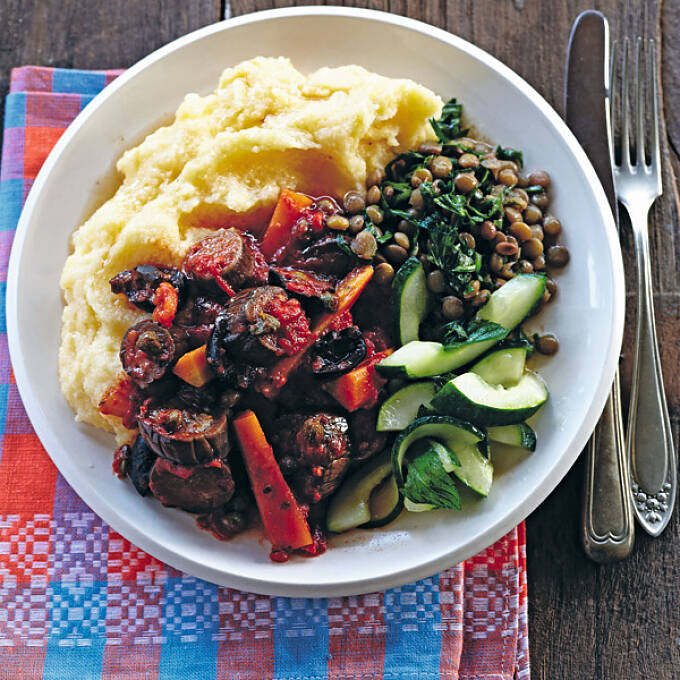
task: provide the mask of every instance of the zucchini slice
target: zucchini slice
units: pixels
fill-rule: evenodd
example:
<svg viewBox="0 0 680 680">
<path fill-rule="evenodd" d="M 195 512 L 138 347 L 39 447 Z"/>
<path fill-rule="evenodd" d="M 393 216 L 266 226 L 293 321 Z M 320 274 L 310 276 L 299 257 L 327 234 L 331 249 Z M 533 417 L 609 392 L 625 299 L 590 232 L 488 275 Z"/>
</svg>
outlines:
<svg viewBox="0 0 680 680">
<path fill-rule="evenodd" d="M 432 400 L 432 406 L 441 413 L 471 421 L 481 426 L 495 426 L 517 424 L 534 414 L 547 400 L 548 392 L 544 382 L 537 374 L 525 372 L 517 384 L 506 389 L 500 385 L 491 385 L 475 373 L 468 372 L 456 377 L 448 381 Z"/>
<path fill-rule="evenodd" d="M 376 431 L 400 431 L 406 428 L 416 417 L 421 406 L 429 407 L 436 390 L 433 381 L 420 381 L 405 386 L 394 393 L 382 404 L 378 414 Z"/>
<path fill-rule="evenodd" d="M 371 520 L 359 528 L 367 529 L 380 527 L 389 523 L 398 517 L 404 507 L 404 503 L 392 474 L 390 474 L 371 494 L 369 500 L 369 507 Z"/>
<path fill-rule="evenodd" d="M 399 434 L 392 447 L 392 459 L 393 473 L 398 487 L 402 489 L 404 485 L 403 469 L 404 459 L 409 448 L 415 441 L 426 437 L 440 440 L 444 444 L 443 448 L 454 455 L 444 467 L 447 471 L 451 471 L 465 484 L 483 496 L 488 495 L 493 477 L 493 467 L 490 461 L 481 454 L 477 444 L 485 443 L 486 439 L 485 433 L 470 423 L 448 416 L 424 416 L 415 420 L 403 431 Z"/>
<path fill-rule="evenodd" d="M 527 424 L 524 422 L 512 425 L 489 427 L 487 430 L 487 436 L 490 441 L 534 451 L 536 447 L 536 432 Z"/>
<path fill-rule="evenodd" d="M 373 520 L 370 504 L 371 493 L 384 482 L 392 474 L 391 453 L 387 451 L 368 462 L 347 478 L 331 499 L 326 513 L 326 527 L 330 532 L 341 533 L 368 523 Z M 385 512 L 383 507 L 380 512 Z"/>
<path fill-rule="evenodd" d="M 458 368 L 472 361 L 492 347 L 503 338 L 502 334 L 495 339 L 484 340 L 463 344 L 447 349 L 441 343 L 415 340 L 409 342 L 376 365 L 377 370 L 388 377 L 420 378 L 443 374 Z M 536 274 L 519 274 L 493 293 L 486 304 L 480 309 L 475 318 L 496 323 L 507 330 L 506 335 L 528 315 L 544 293 L 546 279 L 544 275 Z"/>
<path fill-rule="evenodd" d="M 527 351 L 526 347 L 513 347 L 500 349 L 492 352 L 473 365 L 470 371 L 478 375 L 489 384 L 509 387 L 518 383 L 524 373 Z"/>
<path fill-rule="evenodd" d="M 423 266 L 417 257 L 410 257 L 401 265 L 394 278 L 392 285 L 392 303 L 397 321 L 397 328 L 400 345 L 404 345 L 412 341 L 418 340 L 420 325 L 427 315 L 429 300 L 429 295 Z"/>
</svg>

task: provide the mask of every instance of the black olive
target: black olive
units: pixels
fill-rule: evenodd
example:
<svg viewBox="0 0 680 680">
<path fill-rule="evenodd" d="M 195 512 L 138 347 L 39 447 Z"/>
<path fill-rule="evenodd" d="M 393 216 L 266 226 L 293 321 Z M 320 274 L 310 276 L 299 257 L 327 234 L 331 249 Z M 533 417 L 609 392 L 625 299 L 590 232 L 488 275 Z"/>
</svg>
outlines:
<svg viewBox="0 0 680 680">
<path fill-rule="evenodd" d="M 154 405 L 148 399 L 140 409 L 138 419 L 140 433 L 149 448 L 160 456 L 180 465 L 190 465 L 206 464 L 218 458 L 226 458 L 230 448 L 226 412 L 221 412 L 213 415 L 188 408 L 178 408 L 171 405 Z"/>
<path fill-rule="evenodd" d="M 168 268 L 158 268 L 152 265 L 139 265 L 130 270 L 126 270 L 118 274 L 109 281 L 112 292 L 118 294 L 125 294 L 128 300 L 137 307 L 151 313 L 154 309 L 153 298 L 160 283 L 167 282 L 174 286 L 178 293 L 178 305 L 181 306 L 186 298 L 187 286 L 186 276 L 179 270 Z"/>
<path fill-rule="evenodd" d="M 367 351 L 366 343 L 360 331 L 355 327 L 351 327 L 338 331 L 330 331 L 317 340 L 312 350 L 312 372 L 319 377 L 327 377 L 340 375 L 349 371 L 355 367 L 365 359 Z"/>
<path fill-rule="evenodd" d="M 146 444 L 141 436 L 138 436 L 130 450 L 127 459 L 127 475 L 130 479 L 138 492 L 142 497 L 148 493 L 150 472 L 157 457 L 157 456 Z"/>
</svg>

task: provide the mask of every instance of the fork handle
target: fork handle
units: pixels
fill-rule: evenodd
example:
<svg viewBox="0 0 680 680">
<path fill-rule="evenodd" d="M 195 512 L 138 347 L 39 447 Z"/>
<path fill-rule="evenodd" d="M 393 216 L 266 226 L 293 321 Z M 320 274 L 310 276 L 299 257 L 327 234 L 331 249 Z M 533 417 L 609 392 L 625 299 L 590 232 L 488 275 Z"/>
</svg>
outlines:
<svg viewBox="0 0 680 680">
<path fill-rule="evenodd" d="M 628 487 L 629 473 L 624 441 L 619 374 L 617 369 L 611 391 L 602 414 L 586 448 L 586 466 L 584 480 L 584 500 L 581 537 L 586 554 L 593 560 L 600 563 L 612 562 L 626 558 L 631 552 L 634 539 L 634 528 L 633 515 Z"/>
<path fill-rule="evenodd" d="M 674 508 L 677 483 L 676 468 L 669 414 L 664 391 L 662 372 L 655 325 L 647 226 L 648 211 L 633 209 L 630 214 L 636 246 L 638 278 L 637 301 L 637 333 L 634 358 L 627 436 L 628 455 L 630 463 L 634 513 L 643 529 L 653 536 L 658 536 L 666 526 Z"/>
</svg>

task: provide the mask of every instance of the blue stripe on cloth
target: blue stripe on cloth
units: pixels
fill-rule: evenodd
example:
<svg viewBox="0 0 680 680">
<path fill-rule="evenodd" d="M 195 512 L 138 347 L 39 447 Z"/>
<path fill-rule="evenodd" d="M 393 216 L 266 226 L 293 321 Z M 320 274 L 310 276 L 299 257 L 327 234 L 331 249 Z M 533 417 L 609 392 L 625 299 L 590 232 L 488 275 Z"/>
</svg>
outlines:
<svg viewBox="0 0 680 680">
<path fill-rule="evenodd" d="M 22 92 L 18 93 L 11 93 L 7 95 L 5 102 L 5 128 L 10 128 L 15 127 L 19 128 L 25 126 L 26 98 L 26 94 Z"/>
<path fill-rule="evenodd" d="M 8 398 L 10 386 L 4 383 L 0 383 L 0 436 L 4 436 L 6 427 L 6 419 L 8 403 Z M 1 451 L 0 453 L 0 459 L 1 457 Z"/>
<path fill-rule="evenodd" d="M 53 80 L 53 92 L 81 94 L 96 94 L 104 88 L 106 84 L 106 75 L 103 73 L 98 73 L 86 71 L 59 69 L 54 69 Z"/>
<path fill-rule="evenodd" d="M 324 598 L 305 599 L 276 597 L 273 602 L 274 629 L 273 633 L 274 649 L 274 679 L 279 680 L 292 680 L 326 678 L 328 668 L 329 629 L 328 616 L 328 600 Z"/>
<path fill-rule="evenodd" d="M 441 633 L 441 613 L 439 605 L 438 576 L 397 588 L 387 590 L 384 595 L 386 633 L 383 678 L 400 677 L 407 678 L 413 676 L 413 669 L 418 669 L 417 677 L 421 680 L 440 679 Z"/>
<path fill-rule="evenodd" d="M 62 680 L 67 677 L 82 680 L 101 680 L 103 652 L 106 641 L 106 622 L 107 586 L 105 582 L 74 581 L 54 582 L 48 585 L 47 594 L 48 608 L 50 612 L 49 635 L 46 650 L 42 680 Z"/>
<path fill-rule="evenodd" d="M 165 602 L 161 619 L 163 626 L 162 634 L 165 639 L 161 650 L 158 680 L 208 680 L 216 677 L 219 627 L 219 607 L 218 586 L 187 575 L 180 577 L 170 577 L 163 587 L 163 598 Z"/>
<path fill-rule="evenodd" d="M 0 231 L 11 231 L 15 230 L 20 216 L 23 202 L 24 180 L 20 178 L 11 178 L 3 181 L 0 185 Z"/>
</svg>

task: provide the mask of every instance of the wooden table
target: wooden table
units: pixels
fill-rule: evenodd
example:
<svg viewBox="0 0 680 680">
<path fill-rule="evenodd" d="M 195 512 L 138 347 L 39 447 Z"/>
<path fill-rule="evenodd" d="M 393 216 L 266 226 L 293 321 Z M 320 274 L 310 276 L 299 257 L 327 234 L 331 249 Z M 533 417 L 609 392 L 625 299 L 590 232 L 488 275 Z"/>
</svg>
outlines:
<svg viewBox="0 0 680 680">
<path fill-rule="evenodd" d="M 680 517 L 677 513 L 661 539 L 652 540 L 638 532 L 633 556 L 623 563 L 599 567 L 585 558 L 578 539 L 582 470 L 578 463 L 544 504 L 528 520 L 531 653 L 534 679 L 613 680 L 648 678 L 671 680 L 680 676 L 680 559 Z M 163 0 L 108 0 L 102 3 L 79 0 L 0 0 L 0 96 L 6 94 L 11 67 L 28 64 L 83 68 L 126 67 L 168 41 L 226 16 L 300 3 L 283 0 Z M 676 177 L 680 166 L 680 0 L 595 0 L 594 5 L 608 16 L 614 37 L 643 33 L 662 39 L 664 100 L 666 120 L 664 195 L 654 207 L 651 234 L 657 320 L 676 450 L 680 417 L 680 244 Z M 339 3 L 386 10 L 429 22 L 464 37 L 501 59 L 535 87 L 562 113 L 564 66 L 569 29 L 577 14 L 591 5 L 585 0 L 375 0 L 368 2 Z M 628 393 L 633 336 L 627 332 L 623 353 L 623 388 Z M 630 250 L 631 239 L 628 225 L 623 225 L 624 254 Z M 633 257 L 625 254 L 626 267 L 634 283 Z"/>
</svg>

